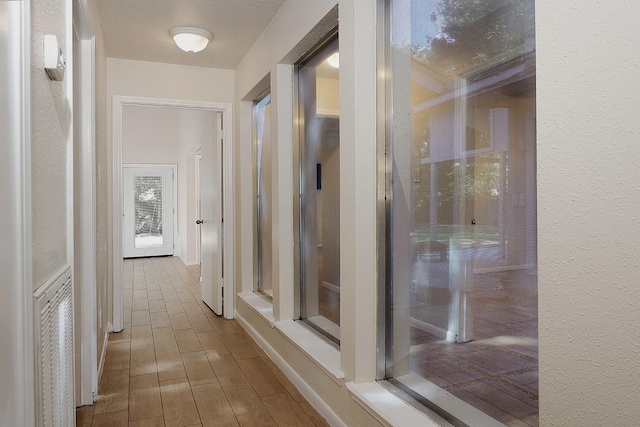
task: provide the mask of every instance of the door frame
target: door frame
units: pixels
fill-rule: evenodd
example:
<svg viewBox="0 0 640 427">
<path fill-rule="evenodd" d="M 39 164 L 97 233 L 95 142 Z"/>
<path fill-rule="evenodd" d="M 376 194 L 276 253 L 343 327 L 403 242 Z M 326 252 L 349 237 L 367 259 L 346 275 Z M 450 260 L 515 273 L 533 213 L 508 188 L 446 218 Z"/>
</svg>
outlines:
<svg viewBox="0 0 640 427">
<path fill-rule="evenodd" d="M 178 230 L 177 217 L 177 196 L 178 188 L 177 184 L 178 176 L 178 165 L 174 164 L 136 163 L 123 163 L 122 167 L 125 168 L 167 168 L 172 170 L 172 181 L 171 185 L 172 193 L 172 205 L 173 213 L 172 217 L 173 237 L 173 256 L 175 256 L 176 243 L 179 243 L 177 231 Z M 123 198 L 123 219 L 124 217 L 124 196 Z M 124 222 L 123 224 L 123 234 L 124 232 Z M 124 233 L 123 235 L 123 241 L 124 239 Z M 124 249 L 123 254 L 124 256 Z"/>
<path fill-rule="evenodd" d="M 93 404 L 98 392 L 98 334 L 96 256 L 96 200 L 95 145 L 95 38 L 87 19 L 85 2 L 81 0 L 73 0 L 73 29 L 76 33 L 79 63 L 73 63 L 73 79 L 78 81 L 80 88 L 80 96 L 77 100 L 80 104 L 81 115 L 78 129 L 81 135 L 74 135 L 73 150 L 78 150 L 79 169 L 73 167 L 73 154 L 71 154 L 71 170 L 80 176 L 80 185 L 72 191 L 73 197 L 81 199 L 77 212 L 81 218 L 77 220 L 80 234 L 74 236 L 75 241 L 72 248 L 79 249 L 80 258 L 74 258 L 74 269 L 79 268 L 80 274 L 74 278 L 75 298 L 79 299 L 75 304 L 75 309 L 80 313 L 74 312 L 75 324 L 79 330 L 75 332 L 76 342 L 76 405 L 88 405 Z M 79 144 L 75 144 L 78 137 L 82 139 Z M 73 176 L 68 177 L 73 183 Z M 74 122 L 79 118 L 74 117 Z"/>
<path fill-rule="evenodd" d="M 234 317 L 235 310 L 234 305 L 235 288 L 234 275 L 235 256 L 234 243 L 235 238 L 234 227 L 234 211 L 233 170 L 232 103 L 193 101 L 115 95 L 113 99 L 112 110 L 113 149 L 112 154 L 112 207 L 111 211 L 112 223 L 112 243 L 111 247 L 113 290 L 113 331 L 121 331 L 123 327 L 124 304 L 123 295 L 123 249 L 122 244 L 123 222 L 122 218 L 123 210 L 122 171 L 122 123 L 124 106 L 148 106 L 211 111 L 217 113 L 222 113 L 224 156 L 222 160 L 224 167 L 224 235 L 229 237 L 225 239 L 225 253 L 224 264 L 226 292 L 224 292 L 224 317 L 230 319 Z"/>
<path fill-rule="evenodd" d="M 31 54 L 33 46 L 31 30 L 31 2 L 0 2 L 0 11 L 6 14 L 11 25 L 0 36 L 0 54 L 5 61 L 0 68 L 5 72 L 2 84 L 9 90 L 0 101 L 0 113 L 3 117 L 3 124 L 0 128 L 0 137 L 5 147 L 0 169 L 0 196 L 4 202 L 0 210 L 0 217 L 6 222 L 0 231 L 0 237 L 4 244 L 0 265 L 3 272 L 3 284 L 0 288 L 0 323 L 5 326 L 0 333 L 0 361 L 0 394 L 3 399 L 2 421 L 8 425 L 35 425 L 35 371 L 33 285 L 32 275 L 31 184 Z"/>
</svg>

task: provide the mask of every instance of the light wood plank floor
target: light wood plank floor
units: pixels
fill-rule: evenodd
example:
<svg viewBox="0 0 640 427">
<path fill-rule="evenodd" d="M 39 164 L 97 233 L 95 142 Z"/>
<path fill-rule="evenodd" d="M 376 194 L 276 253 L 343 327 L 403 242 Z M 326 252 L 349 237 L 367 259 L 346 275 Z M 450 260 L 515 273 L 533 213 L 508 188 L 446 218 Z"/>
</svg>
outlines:
<svg viewBox="0 0 640 427">
<path fill-rule="evenodd" d="M 198 268 L 184 265 L 178 258 L 166 257 L 125 260 L 125 327 L 122 332 L 111 334 L 96 404 L 76 409 L 77 426 L 167 426 L 236 426 L 323 427 L 328 425 L 235 320 L 229 321 L 217 316 L 202 302 Z"/>
</svg>

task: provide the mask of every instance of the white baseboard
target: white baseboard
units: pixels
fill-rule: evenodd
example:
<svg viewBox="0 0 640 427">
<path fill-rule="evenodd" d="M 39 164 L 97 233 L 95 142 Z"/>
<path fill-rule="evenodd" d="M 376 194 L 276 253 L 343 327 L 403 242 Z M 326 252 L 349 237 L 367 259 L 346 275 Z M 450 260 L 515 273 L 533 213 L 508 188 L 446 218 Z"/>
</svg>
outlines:
<svg viewBox="0 0 640 427">
<path fill-rule="evenodd" d="M 113 331 L 113 326 L 110 322 L 107 325 L 107 330 L 104 337 L 103 347 L 99 362 L 97 378 L 98 386 L 98 391 L 99 389 L 100 381 L 103 373 L 107 350 L 109 338 L 109 334 Z M 97 395 L 93 398 L 97 398 Z"/>
<path fill-rule="evenodd" d="M 182 255 L 180 241 L 180 236 L 179 234 L 175 234 L 174 237 L 174 252 L 173 256 L 177 256 L 181 258 L 182 258 L 181 253 Z"/>
<path fill-rule="evenodd" d="M 256 342 L 260 347 L 271 359 L 275 364 L 295 386 L 305 398 L 325 419 L 332 427 L 347 427 L 347 425 L 332 409 L 313 389 L 280 355 L 249 323 L 236 313 L 236 319 Z"/>
<path fill-rule="evenodd" d="M 185 265 L 186 266 L 187 266 L 195 265 L 200 264 L 194 260 L 189 260 L 182 257 L 182 255 L 177 255 L 180 259 Z"/>
</svg>

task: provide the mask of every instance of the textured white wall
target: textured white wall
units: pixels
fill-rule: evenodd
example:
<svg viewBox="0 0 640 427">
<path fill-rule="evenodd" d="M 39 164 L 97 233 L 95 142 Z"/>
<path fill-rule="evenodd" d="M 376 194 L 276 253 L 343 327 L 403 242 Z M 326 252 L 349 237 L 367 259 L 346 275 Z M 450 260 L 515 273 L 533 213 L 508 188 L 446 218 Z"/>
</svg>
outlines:
<svg viewBox="0 0 640 427">
<path fill-rule="evenodd" d="M 222 102 L 233 102 L 234 70 L 206 68 L 112 58 L 108 58 L 107 62 L 108 74 L 108 96 L 120 95 L 183 100 Z"/>
<path fill-rule="evenodd" d="M 68 98 L 68 85 L 72 84 L 71 75 L 68 69 L 63 82 L 50 81 L 43 67 L 43 38 L 45 34 L 56 34 L 59 43 L 68 59 L 73 55 L 69 39 L 71 23 L 67 21 L 67 2 L 63 0 L 38 0 L 31 3 L 32 47 L 31 51 L 32 117 L 32 222 L 33 286 L 34 290 L 67 264 L 67 152 L 69 139 L 72 131 L 71 123 L 72 117 L 71 110 L 72 100 Z"/>
<path fill-rule="evenodd" d="M 537 48 L 539 292 L 540 378 L 540 404 L 541 426 L 628 426 L 640 424 L 640 356 L 640 182 L 640 89 L 638 75 L 640 67 L 640 3 L 633 1 L 597 2 L 538 0 L 536 4 Z"/>
<path fill-rule="evenodd" d="M 178 110 L 166 108 L 135 106 L 123 106 L 122 132 L 123 143 L 122 152 L 122 163 L 172 163 L 177 164 L 179 160 L 180 130 Z"/>
</svg>

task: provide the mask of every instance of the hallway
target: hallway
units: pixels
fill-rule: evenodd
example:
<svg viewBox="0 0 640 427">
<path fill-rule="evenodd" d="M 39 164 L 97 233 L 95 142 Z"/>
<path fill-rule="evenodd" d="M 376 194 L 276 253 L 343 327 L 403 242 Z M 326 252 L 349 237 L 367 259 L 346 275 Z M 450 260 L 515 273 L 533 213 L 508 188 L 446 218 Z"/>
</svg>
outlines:
<svg viewBox="0 0 640 427">
<path fill-rule="evenodd" d="M 124 262 L 125 324 L 123 332 L 110 334 L 107 354 L 96 404 L 76 409 L 76 426 L 266 426 L 319 427 L 328 425 L 286 378 L 236 321 L 217 316 L 202 302 L 198 267 L 186 267 L 179 258 L 161 258 L 129 259 Z"/>
</svg>

